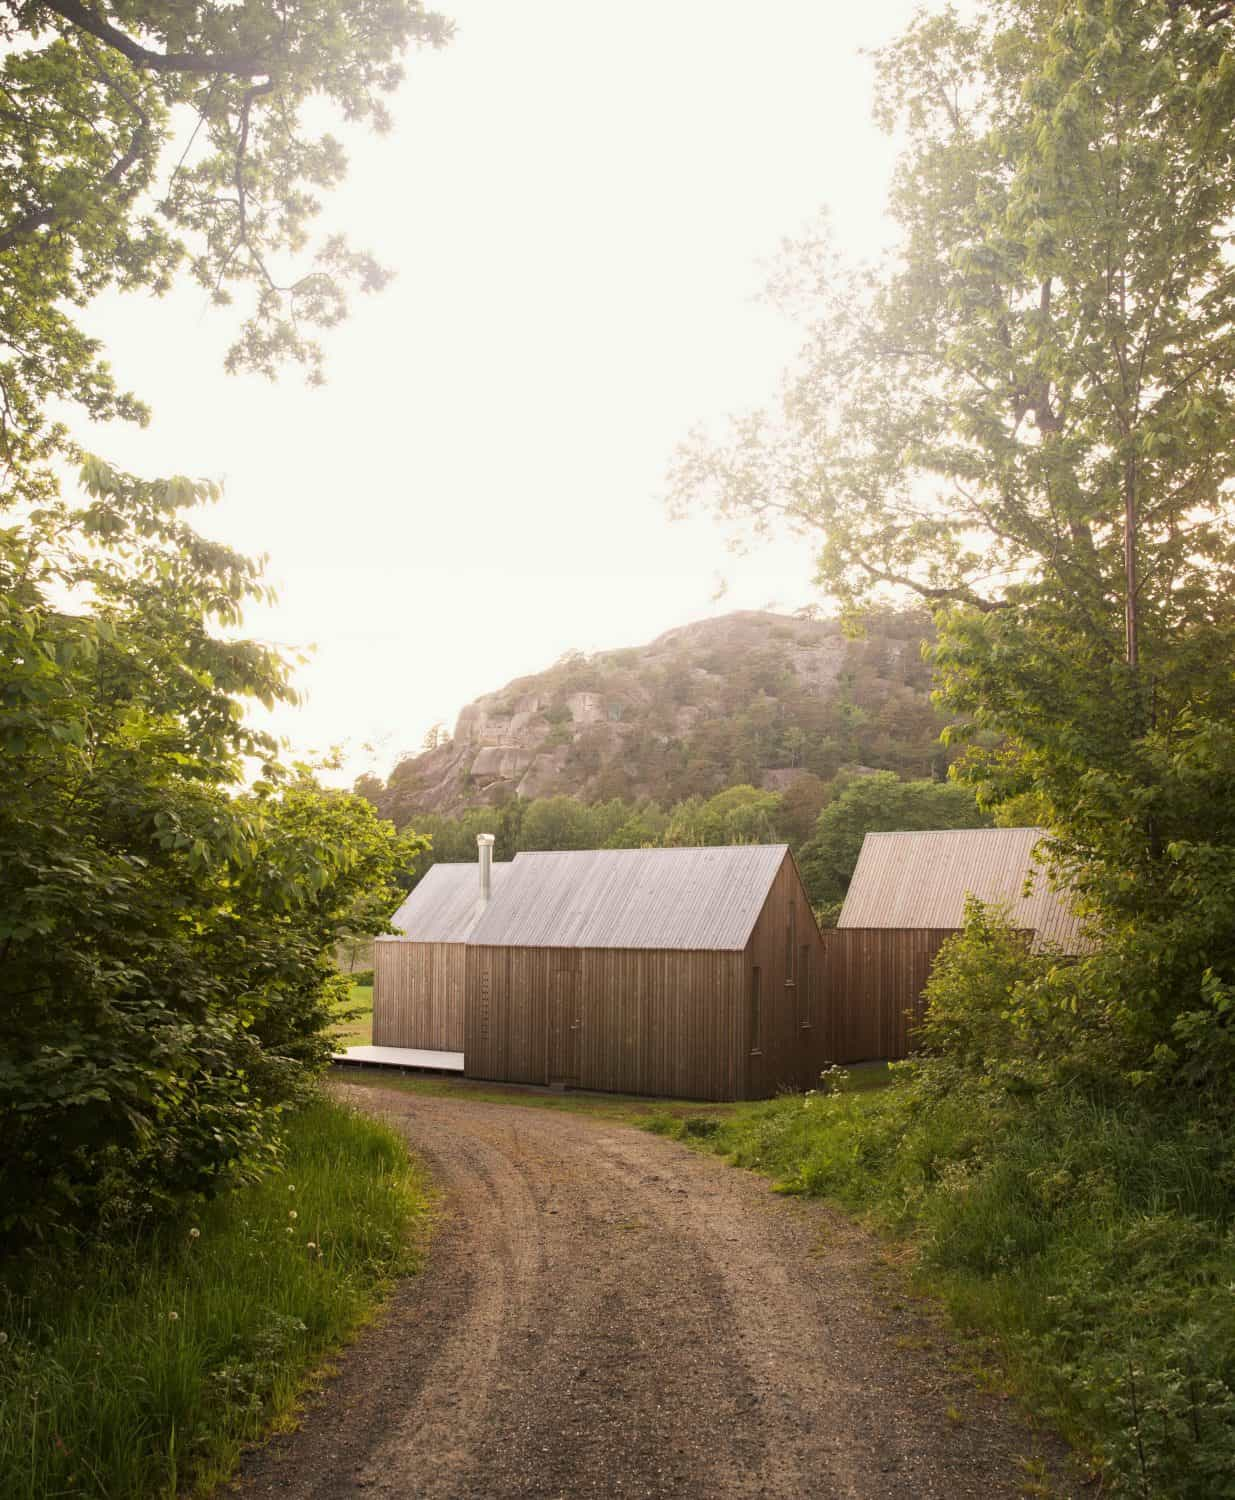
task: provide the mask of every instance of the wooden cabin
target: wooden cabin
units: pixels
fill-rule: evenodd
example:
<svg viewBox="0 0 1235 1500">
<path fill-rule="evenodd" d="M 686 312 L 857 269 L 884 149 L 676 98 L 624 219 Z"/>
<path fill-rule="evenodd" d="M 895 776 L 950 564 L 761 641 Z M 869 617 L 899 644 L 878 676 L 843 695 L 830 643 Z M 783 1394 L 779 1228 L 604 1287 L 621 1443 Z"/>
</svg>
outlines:
<svg viewBox="0 0 1235 1500">
<path fill-rule="evenodd" d="M 947 938 L 962 928 L 967 895 L 1002 908 L 1012 925 L 1026 933 L 1034 949 L 1049 947 L 1073 956 L 1090 948 L 1066 892 L 1053 888 L 1046 870 L 1035 864 L 1035 849 L 1046 833 L 1037 827 L 867 833 L 836 928 L 825 933 L 825 985 L 833 1008 L 837 1062 L 905 1058 L 913 1048 L 913 1030 L 924 1014 L 923 993 L 937 953 Z"/>
<path fill-rule="evenodd" d="M 828 1058 L 833 1040 L 822 985 L 822 939 L 787 845 L 521 853 L 512 862 L 496 895 L 466 937 L 464 1072 L 471 1078 L 713 1100 L 765 1097 L 784 1086 L 809 1087 Z"/>
<path fill-rule="evenodd" d="M 491 850 L 491 836 L 479 863 L 433 865 L 391 920 L 399 935 L 376 938 L 374 946 L 373 1045 L 451 1053 L 464 1051 L 464 1030 L 467 938 L 494 892 L 500 891 L 510 863 L 491 863 L 484 856 Z M 489 886 L 483 887 L 487 865 Z"/>
</svg>

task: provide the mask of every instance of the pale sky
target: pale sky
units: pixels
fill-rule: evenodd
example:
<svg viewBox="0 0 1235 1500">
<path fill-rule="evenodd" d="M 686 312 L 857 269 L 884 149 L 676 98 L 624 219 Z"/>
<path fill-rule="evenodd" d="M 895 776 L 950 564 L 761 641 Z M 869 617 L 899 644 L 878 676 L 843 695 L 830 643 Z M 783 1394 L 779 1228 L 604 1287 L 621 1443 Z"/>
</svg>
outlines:
<svg viewBox="0 0 1235 1500">
<path fill-rule="evenodd" d="M 680 623 L 738 608 L 795 607 L 812 600 L 810 551 L 793 539 L 735 558 L 713 522 L 670 523 L 661 500 L 670 453 L 691 426 L 768 399 L 797 334 L 756 297 L 779 243 L 828 207 L 839 244 L 854 256 L 874 255 L 892 235 L 882 212 L 893 148 L 870 121 L 871 66 L 857 51 L 895 35 L 916 8 L 909 0 L 763 0 L 629 0 L 622 7 L 576 0 L 441 0 L 459 32 L 445 51 L 411 55 L 390 136 L 345 135 L 352 172 L 322 218 L 398 272 L 385 293 L 357 302 L 347 325 L 326 335 L 328 385 L 311 391 L 293 369 L 277 385 L 221 371 L 233 324 L 187 284 L 163 300 L 111 297 L 91 311 L 120 379 L 154 404 L 154 423 L 142 433 L 107 427 L 87 440 L 111 460 L 150 475 L 180 472 L 223 479 L 226 499 L 199 519 L 202 529 L 247 552 L 267 552 L 279 607 L 250 613 L 252 634 L 317 650 L 298 678 L 307 703 L 274 724 L 300 753 L 344 744 L 348 778 L 369 767 L 382 774 L 439 719 L 450 725 L 465 702 L 563 654 L 638 644 Z"/>
</svg>

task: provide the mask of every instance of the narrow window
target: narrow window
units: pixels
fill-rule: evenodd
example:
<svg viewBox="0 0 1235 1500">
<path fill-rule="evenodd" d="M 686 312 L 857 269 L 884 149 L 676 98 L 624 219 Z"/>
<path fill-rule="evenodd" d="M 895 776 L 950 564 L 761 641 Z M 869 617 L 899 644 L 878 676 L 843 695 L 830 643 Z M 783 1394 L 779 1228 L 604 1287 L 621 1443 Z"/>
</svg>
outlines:
<svg viewBox="0 0 1235 1500">
<path fill-rule="evenodd" d="M 762 1025 L 760 983 L 760 968 L 756 966 L 752 968 L 751 981 L 750 1006 L 750 1049 L 752 1053 L 759 1053 L 762 1049 Z"/>
<path fill-rule="evenodd" d="M 810 945 L 804 944 L 799 948 L 798 991 L 798 1006 L 800 1025 L 804 1028 L 810 1028 L 813 1023 L 813 999 L 811 987 L 810 962 Z"/>
<path fill-rule="evenodd" d="M 796 902 L 791 901 L 788 910 L 786 932 L 785 977 L 786 984 L 794 983 L 795 975 L 794 964 L 796 937 Z"/>
</svg>

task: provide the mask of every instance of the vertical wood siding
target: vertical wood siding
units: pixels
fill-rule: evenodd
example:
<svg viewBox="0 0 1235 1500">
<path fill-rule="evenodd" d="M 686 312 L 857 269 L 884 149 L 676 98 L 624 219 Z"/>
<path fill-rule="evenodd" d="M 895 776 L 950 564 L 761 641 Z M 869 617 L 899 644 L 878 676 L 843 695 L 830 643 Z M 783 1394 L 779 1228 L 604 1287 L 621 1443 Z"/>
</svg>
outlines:
<svg viewBox="0 0 1235 1500">
<path fill-rule="evenodd" d="M 373 1045 L 460 1052 L 464 1050 L 466 947 L 461 943 L 435 943 L 389 940 L 374 943 L 374 982 Z"/>
<path fill-rule="evenodd" d="M 826 950 L 794 861 L 787 853 L 754 928 L 746 953 L 745 1020 L 743 1046 L 747 1059 L 747 1084 L 744 1097 L 765 1097 L 782 1088 L 811 1088 L 829 1057 L 830 1028 L 829 995 L 824 980 Z M 759 969 L 760 1047 L 756 1047 L 750 1024 L 753 968 Z"/>
<path fill-rule="evenodd" d="M 901 929 L 849 928 L 824 931 L 824 984 L 830 1012 L 829 1060 L 844 1063 L 881 1059 L 895 1060 L 907 1056 L 912 1046 L 912 1031 L 924 1013 L 923 991 L 939 948 L 955 929 Z"/>
<path fill-rule="evenodd" d="M 563 1056 L 577 1057 L 578 1086 L 585 1089 L 705 1099 L 742 1098 L 745 1088 L 743 1020 L 744 957 L 741 952 L 495 947 L 471 944 L 467 950 L 469 1004 L 466 1017 L 465 1070 L 469 1077 L 536 1084 L 550 1084 Z M 556 1015 L 562 1005 L 574 1008 L 578 1025 L 576 1054 L 555 1051 Z"/>
</svg>

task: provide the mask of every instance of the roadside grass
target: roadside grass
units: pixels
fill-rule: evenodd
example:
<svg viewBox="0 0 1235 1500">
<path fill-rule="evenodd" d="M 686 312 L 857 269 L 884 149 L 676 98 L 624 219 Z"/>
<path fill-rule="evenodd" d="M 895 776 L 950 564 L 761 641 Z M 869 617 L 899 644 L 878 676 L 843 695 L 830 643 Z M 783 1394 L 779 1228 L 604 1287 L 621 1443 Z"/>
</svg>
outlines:
<svg viewBox="0 0 1235 1500">
<path fill-rule="evenodd" d="M 373 985 L 360 985 L 352 984 L 349 999 L 337 1008 L 339 1019 L 331 1029 L 332 1044 L 338 1050 L 344 1050 L 351 1046 L 370 1045 L 372 1037 Z"/>
<path fill-rule="evenodd" d="M 542 1086 L 492 1083 L 453 1076 L 421 1075 L 380 1068 L 337 1067 L 331 1077 L 338 1082 L 444 1098 L 457 1097 L 472 1102 L 505 1104 L 589 1115 L 635 1124 L 659 1134 L 674 1134 L 679 1122 L 704 1121 L 702 1129 L 695 1125 L 688 1133 L 708 1134 L 707 1120 L 735 1117 L 763 1105 L 698 1101 L 650 1096 L 552 1089 Z M 886 1062 L 855 1066 L 848 1074 L 846 1087 L 851 1091 L 867 1091 L 886 1087 L 892 1078 Z M 785 1096 L 801 1100 L 801 1094 Z"/>
<path fill-rule="evenodd" d="M 1235 1497 L 1235 1135 L 1124 1098 L 1106 1102 L 1060 1089 L 1020 1101 L 971 1089 L 953 1096 L 925 1096 L 907 1080 L 890 1089 L 802 1094 L 741 1106 L 709 1121 L 655 1117 L 648 1126 L 771 1176 L 781 1191 L 826 1197 L 901 1240 L 916 1285 L 942 1300 L 961 1329 L 993 1338 L 996 1364 L 1010 1386 L 1093 1461 L 1094 1480 L 1118 1493 L 1195 1500 Z"/>
<path fill-rule="evenodd" d="M 371 1313 L 392 1276 L 417 1269 L 428 1207 L 428 1190 L 393 1130 L 323 1098 L 289 1118 L 282 1166 L 259 1183 L 233 1191 L 149 1239 L 99 1245 L 70 1257 L 0 1267 L 0 1494 L 7 1500 L 47 1500 L 51 1497 L 167 1497 L 204 1492 L 230 1471 L 242 1446 L 287 1418 L 314 1369 Z"/>
</svg>

